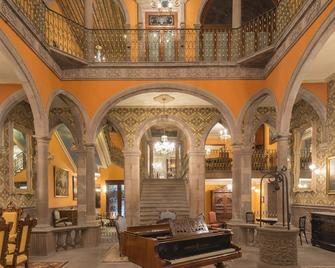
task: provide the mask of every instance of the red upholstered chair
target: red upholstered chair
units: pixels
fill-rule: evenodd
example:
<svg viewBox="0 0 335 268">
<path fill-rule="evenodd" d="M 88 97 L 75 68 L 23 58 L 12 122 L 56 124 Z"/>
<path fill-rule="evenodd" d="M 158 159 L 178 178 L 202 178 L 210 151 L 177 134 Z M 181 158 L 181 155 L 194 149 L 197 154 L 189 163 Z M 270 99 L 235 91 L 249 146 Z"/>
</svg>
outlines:
<svg viewBox="0 0 335 268">
<path fill-rule="evenodd" d="M 225 223 L 221 223 L 217 221 L 216 214 L 216 212 L 212 211 L 211 210 L 208 214 L 209 223 L 208 225 L 212 228 L 223 228 L 225 225 Z"/>
</svg>

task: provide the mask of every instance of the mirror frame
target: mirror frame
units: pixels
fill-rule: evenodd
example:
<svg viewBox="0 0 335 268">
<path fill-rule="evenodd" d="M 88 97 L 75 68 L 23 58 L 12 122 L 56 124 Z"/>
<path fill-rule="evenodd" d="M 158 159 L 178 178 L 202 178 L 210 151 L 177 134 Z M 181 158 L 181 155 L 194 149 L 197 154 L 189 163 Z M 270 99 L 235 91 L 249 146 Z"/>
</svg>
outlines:
<svg viewBox="0 0 335 268">
<path fill-rule="evenodd" d="M 9 122 L 8 138 L 9 140 L 9 168 L 10 172 L 9 174 L 10 188 L 12 193 L 17 194 L 33 194 L 32 176 L 33 176 L 32 168 L 33 160 L 32 151 L 33 153 L 32 146 L 32 138 L 33 134 L 32 131 L 18 124 L 13 122 Z M 27 172 L 27 189 L 17 189 L 15 186 L 14 175 L 13 168 L 14 170 L 13 152 L 13 148 L 14 144 L 13 139 L 13 130 L 14 128 L 20 131 L 25 135 L 27 143 L 27 148 L 26 152 L 27 160 L 26 158 L 27 164 L 27 168 L 26 166 Z"/>
<path fill-rule="evenodd" d="M 317 159 L 316 155 L 317 133 L 317 125 L 315 121 L 312 121 L 310 125 L 305 125 L 298 129 L 294 129 L 292 133 L 294 142 L 293 144 L 293 148 L 294 166 L 292 167 L 293 181 L 293 192 L 315 192 L 316 190 L 316 185 L 315 180 L 316 180 L 314 172 L 311 172 L 311 184 L 310 188 L 299 188 L 298 186 L 300 178 L 300 171 L 301 171 L 300 164 L 300 153 L 295 155 L 294 151 L 300 151 L 302 143 L 302 138 L 303 134 L 308 128 L 312 128 L 312 141 L 311 145 L 312 149 L 312 162 L 316 160 Z M 299 176 L 296 176 L 296 174 L 299 174 Z M 297 145 L 298 142 L 298 147 L 296 147 Z"/>
</svg>

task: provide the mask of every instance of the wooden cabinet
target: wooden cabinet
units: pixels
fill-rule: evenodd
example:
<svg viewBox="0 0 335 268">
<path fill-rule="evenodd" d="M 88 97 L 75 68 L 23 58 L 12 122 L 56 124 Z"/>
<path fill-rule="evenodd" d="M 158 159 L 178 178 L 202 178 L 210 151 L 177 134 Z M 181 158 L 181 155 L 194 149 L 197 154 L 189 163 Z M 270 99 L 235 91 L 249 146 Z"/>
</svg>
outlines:
<svg viewBox="0 0 335 268">
<path fill-rule="evenodd" d="M 77 225 L 78 223 L 78 211 L 75 209 L 59 209 L 61 219 L 62 218 L 66 218 L 64 217 L 68 218 L 68 221 L 73 223 L 71 224 L 73 225 Z"/>
<path fill-rule="evenodd" d="M 212 191 L 212 211 L 216 212 L 217 221 L 220 222 L 224 222 L 231 219 L 232 217 L 232 192 L 227 190 L 226 188 L 216 190 Z"/>
<path fill-rule="evenodd" d="M 311 215 L 312 235 L 312 239 L 311 241 L 313 246 L 319 246 L 326 249 L 333 251 L 335 251 L 335 213 L 321 212 L 312 212 Z"/>
</svg>

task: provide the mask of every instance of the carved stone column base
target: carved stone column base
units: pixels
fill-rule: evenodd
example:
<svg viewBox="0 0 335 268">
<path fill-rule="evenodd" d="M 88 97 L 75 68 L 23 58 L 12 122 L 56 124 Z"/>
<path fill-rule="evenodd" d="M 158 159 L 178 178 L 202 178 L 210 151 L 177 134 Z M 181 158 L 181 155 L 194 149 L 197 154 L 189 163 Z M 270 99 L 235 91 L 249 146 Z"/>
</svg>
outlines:
<svg viewBox="0 0 335 268">
<path fill-rule="evenodd" d="M 297 228 L 292 227 L 290 231 L 282 227 L 273 226 L 275 227 L 267 227 L 257 228 L 259 245 L 259 260 L 258 267 L 261 268 L 265 267 L 270 268 L 281 267 L 296 268 L 301 267 L 298 265 L 297 242 L 297 238 L 299 231 Z"/>
</svg>

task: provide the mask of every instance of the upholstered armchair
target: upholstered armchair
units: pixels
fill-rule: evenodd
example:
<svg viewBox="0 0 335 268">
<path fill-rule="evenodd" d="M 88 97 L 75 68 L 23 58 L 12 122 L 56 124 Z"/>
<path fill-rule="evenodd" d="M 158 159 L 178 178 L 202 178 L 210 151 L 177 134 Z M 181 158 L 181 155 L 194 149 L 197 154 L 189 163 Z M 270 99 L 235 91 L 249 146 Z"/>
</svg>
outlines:
<svg viewBox="0 0 335 268">
<path fill-rule="evenodd" d="M 225 227 L 225 223 L 222 223 L 217 221 L 216 212 L 212 211 L 211 210 L 208 214 L 209 224 L 208 224 L 210 228 L 223 228 Z"/>
<path fill-rule="evenodd" d="M 23 265 L 28 268 L 29 254 L 29 244 L 31 232 L 33 227 L 35 227 L 37 223 L 37 219 L 32 219 L 28 214 L 24 219 L 18 222 L 17 233 L 15 244 L 8 244 L 8 253 L 6 257 L 6 267 L 16 267 L 20 265 Z"/>
<path fill-rule="evenodd" d="M 9 241 L 10 243 L 14 243 L 16 238 L 17 232 L 17 224 L 20 219 L 22 215 L 22 209 L 18 208 L 17 209 L 13 203 L 9 203 L 9 204 L 6 209 L 0 209 L 0 216 L 2 216 L 5 220 L 7 224 L 12 224 L 12 226 L 9 233 Z"/>
<path fill-rule="evenodd" d="M 6 259 L 8 244 L 9 235 L 10 225 L 5 223 L 7 222 L 5 220 L 3 217 L 0 217 L 0 268 L 4 268 L 6 265 Z"/>
</svg>

